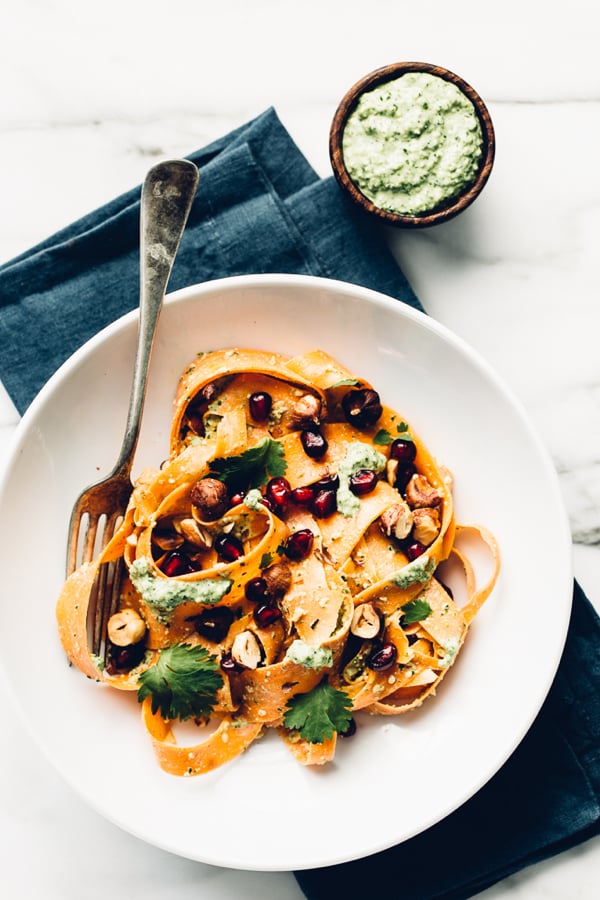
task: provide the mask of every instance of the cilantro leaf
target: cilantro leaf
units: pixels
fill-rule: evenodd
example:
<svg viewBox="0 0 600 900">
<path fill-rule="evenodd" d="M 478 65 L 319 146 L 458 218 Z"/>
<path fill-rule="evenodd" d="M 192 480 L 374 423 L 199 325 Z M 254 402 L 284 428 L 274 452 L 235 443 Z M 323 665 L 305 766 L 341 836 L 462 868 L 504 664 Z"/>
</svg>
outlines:
<svg viewBox="0 0 600 900">
<path fill-rule="evenodd" d="M 163 717 L 169 719 L 183 719 L 206 716 L 211 712 L 215 704 L 216 694 L 223 683 L 216 657 L 210 654 L 204 647 L 185 644 L 176 644 L 161 651 L 157 662 L 139 676 L 138 701 L 143 701 L 146 697 L 151 696 L 153 714 L 159 710 Z"/>
<path fill-rule="evenodd" d="M 259 564 L 259 567 L 261 570 L 268 567 L 273 563 L 274 557 L 271 552 L 267 552 L 262 554 Z"/>
<path fill-rule="evenodd" d="M 245 451 L 240 455 L 227 458 L 218 458 L 212 461 L 210 474 L 222 481 L 230 487 L 237 489 L 245 488 L 250 489 L 265 485 L 270 478 L 283 475 L 288 467 L 284 457 L 284 449 L 282 443 L 266 436 L 261 442 Z"/>
<path fill-rule="evenodd" d="M 349 726 L 351 719 L 352 699 L 343 691 L 334 689 L 327 681 L 323 681 L 309 692 L 292 697 L 288 703 L 284 715 L 284 724 L 286 728 L 298 730 L 303 738 L 310 743 L 319 744 L 332 737 L 334 732 L 344 732 Z"/>
<path fill-rule="evenodd" d="M 389 445 L 392 441 L 392 437 L 389 431 L 385 429 L 380 429 L 376 434 L 373 439 L 373 443 L 379 445 Z"/>
<path fill-rule="evenodd" d="M 420 621 L 428 617 L 432 611 L 430 604 L 427 601 L 417 598 L 403 605 L 401 608 L 404 614 L 402 621 L 402 624 L 412 624 Z"/>
<path fill-rule="evenodd" d="M 407 434 L 409 427 L 406 422 L 403 421 L 397 425 L 396 429 L 399 434 L 404 434 L 405 438 L 408 439 L 411 437 Z"/>
<path fill-rule="evenodd" d="M 330 390 L 331 389 L 343 386 L 355 386 L 361 383 L 359 380 L 354 378 L 347 378 L 338 381 L 330 386 Z"/>
</svg>

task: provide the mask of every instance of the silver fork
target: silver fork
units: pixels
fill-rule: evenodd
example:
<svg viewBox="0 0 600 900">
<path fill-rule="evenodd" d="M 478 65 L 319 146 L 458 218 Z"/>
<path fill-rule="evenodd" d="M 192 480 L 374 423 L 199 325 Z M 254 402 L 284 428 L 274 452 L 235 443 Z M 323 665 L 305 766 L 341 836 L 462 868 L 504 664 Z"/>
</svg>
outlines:
<svg viewBox="0 0 600 900">
<path fill-rule="evenodd" d="M 149 170 L 142 186 L 140 225 L 140 292 L 138 337 L 133 378 L 124 438 L 116 464 L 107 477 L 85 489 L 75 502 L 69 523 L 67 554 L 67 576 L 84 563 L 93 561 L 106 546 L 121 524 L 132 490 L 131 473 L 135 451 L 137 446 L 146 391 L 147 375 L 157 325 L 172 267 L 197 189 L 199 174 L 196 166 L 187 159 L 163 161 Z M 101 564 L 92 586 L 87 617 L 88 645 L 94 655 L 106 660 L 106 625 L 118 602 L 124 564 L 120 561 Z"/>
</svg>

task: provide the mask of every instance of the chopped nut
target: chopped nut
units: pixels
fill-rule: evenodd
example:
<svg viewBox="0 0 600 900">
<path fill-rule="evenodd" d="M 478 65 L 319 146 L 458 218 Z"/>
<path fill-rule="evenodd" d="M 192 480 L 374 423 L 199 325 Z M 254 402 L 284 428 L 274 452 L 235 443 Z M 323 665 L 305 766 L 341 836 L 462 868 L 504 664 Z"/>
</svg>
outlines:
<svg viewBox="0 0 600 900">
<path fill-rule="evenodd" d="M 178 533 L 183 536 L 188 543 L 203 549 L 209 549 L 212 545 L 212 537 L 207 530 L 199 526 L 195 519 L 191 518 L 183 518 L 174 521 L 174 526 Z"/>
<path fill-rule="evenodd" d="M 350 628 L 353 634 L 359 637 L 367 639 L 373 639 L 378 635 L 381 628 L 381 619 L 379 614 L 375 607 L 370 603 L 363 603 L 355 608 Z"/>
<path fill-rule="evenodd" d="M 386 480 L 393 488 L 396 484 L 397 475 L 399 464 L 398 460 L 390 459 L 386 465 Z"/>
<path fill-rule="evenodd" d="M 173 531 L 155 528 L 151 534 L 152 543 L 164 551 L 169 551 L 179 548 L 184 542 L 184 536 Z"/>
<path fill-rule="evenodd" d="M 321 400 L 316 396 L 309 394 L 304 394 L 299 399 L 290 410 L 290 427 L 297 429 L 305 428 L 313 425 L 319 425 L 322 408 Z"/>
<path fill-rule="evenodd" d="M 146 633 L 146 624 L 137 611 L 131 608 L 126 608 L 110 616 L 107 625 L 108 638 L 115 645 L 121 647 L 129 646 L 140 642 Z"/>
<path fill-rule="evenodd" d="M 442 498 L 440 491 L 429 482 L 426 476 L 417 473 L 411 477 L 408 483 L 405 494 L 407 500 L 411 507 L 415 508 L 430 507 L 438 506 L 441 502 Z"/>
<path fill-rule="evenodd" d="M 427 547 L 437 538 L 441 527 L 439 512 L 436 508 L 418 508 L 413 511 L 413 522 L 414 520 L 413 535 L 415 540 Z"/>
<path fill-rule="evenodd" d="M 237 635 L 232 643 L 231 654 L 236 663 L 245 668 L 250 669 L 255 669 L 259 666 L 263 659 L 263 649 L 261 643 L 255 634 L 251 631 L 247 630 Z"/>
<path fill-rule="evenodd" d="M 213 382 L 209 382 L 203 387 L 199 393 L 199 395 L 205 403 L 209 403 L 213 402 L 216 397 L 218 393 L 218 389 L 217 384 Z"/>
<path fill-rule="evenodd" d="M 263 570 L 262 576 L 267 583 L 267 588 L 270 595 L 274 598 L 284 595 L 290 588 L 292 581 L 291 568 L 284 563 L 276 563 Z"/>
<path fill-rule="evenodd" d="M 400 541 L 409 535 L 413 525 L 413 514 L 407 503 L 400 501 L 387 509 L 381 516 L 379 521 L 381 530 L 389 537 L 394 537 Z"/>
<path fill-rule="evenodd" d="M 190 497 L 193 508 L 192 513 L 201 521 L 214 521 L 222 516 L 227 510 L 229 503 L 227 488 L 225 484 L 217 479 L 208 477 L 198 481 L 191 489 Z"/>
</svg>

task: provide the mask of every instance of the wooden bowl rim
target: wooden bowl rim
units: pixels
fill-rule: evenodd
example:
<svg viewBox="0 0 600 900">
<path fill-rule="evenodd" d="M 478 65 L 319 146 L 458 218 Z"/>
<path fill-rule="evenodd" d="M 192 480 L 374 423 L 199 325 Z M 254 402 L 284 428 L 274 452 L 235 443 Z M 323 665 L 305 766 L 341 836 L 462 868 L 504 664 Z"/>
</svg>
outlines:
<svg viewBox="0 0 600 900">
<path fill-rule="evenodd" d="M 329 139 L 329 153 L 333 172 L 338 182 L 354 202 L 364 210 L 389 224 L 404 227 L 425 227 L 447 221 L 468 207 L 477 197 L 489 178 L 495 157 L 495 131 L 490 114 L 480 95 L 462 77 L 443 67 L 425 62 L 394 62 L 376 69 L 359 79 L 344 95 L 338 106 L 331 124 Z M 377 206 L 362 193 L 348 174 L 343 158 L 342 139 L 346 122 L 363 92 L 410 72 L 426 72 L 455 84 L 472 102 L 481 125 L 483 140 L 482 158 L 477 176 L 465 192 L 432 212 L 413 216 L 390 213 Z"/>
</svg>

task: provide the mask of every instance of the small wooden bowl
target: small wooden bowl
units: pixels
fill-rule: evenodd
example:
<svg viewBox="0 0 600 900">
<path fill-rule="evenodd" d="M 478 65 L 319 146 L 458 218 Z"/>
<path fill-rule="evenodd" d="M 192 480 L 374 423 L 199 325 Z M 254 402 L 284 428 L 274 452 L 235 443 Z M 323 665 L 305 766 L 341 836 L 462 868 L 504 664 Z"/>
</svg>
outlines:
<svg viewBox="0 0 600 900">
<path fill-rule="evenodd" d="M 490 175 L 495 155 L 495 136 L 491 117 L 482 99 L 472 87 L 457 75 L 442 67 L 422 62 L 398 62 L 379 68 L 368 74 L 351 87 L 340 102 L 332 122 L 329 139 L 329 153 L 334 175 L 342 188 L 354 202 L 366 212 L 391 225 L 403 227 L 426 227 L 444 222 L 452 218 L 469 206 L 481 192 Z M 466 188 L 464 192 L 432 210 L 418 215 L 404 215 L 391 213 L 377 206 L 365 196 L 350 177 L 344 163 L 342 144 L 344 129 L 348 118 L 355 108 L 361 95 L 379 85 L 392 80 L 408 72 L 424 72 L 441 78 L 456 85 L 473 104 L 481 125 L 483 139 L 482 156 L 477 176 Z"/>
</svg>

